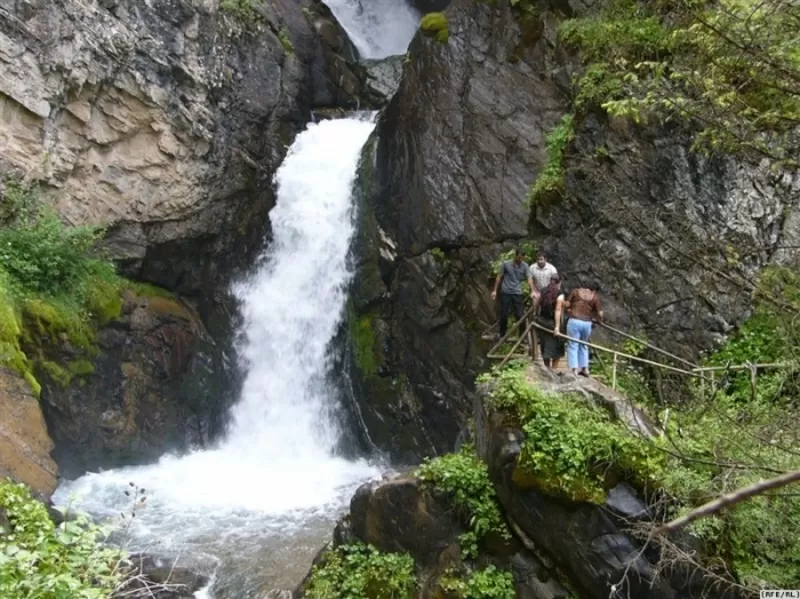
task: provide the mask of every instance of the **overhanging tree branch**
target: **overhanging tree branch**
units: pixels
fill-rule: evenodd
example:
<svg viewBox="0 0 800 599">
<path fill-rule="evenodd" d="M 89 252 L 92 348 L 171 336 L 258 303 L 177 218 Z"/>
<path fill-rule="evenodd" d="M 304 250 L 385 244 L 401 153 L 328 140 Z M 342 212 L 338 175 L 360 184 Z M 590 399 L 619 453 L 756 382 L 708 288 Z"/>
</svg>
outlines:
<svg viewBox="0 0 800 599">
<path fill-rule="evenodd" d="M 733 491 L 701 506 L 684 515 L 654 529 L 653 535 L 662 535 L 679 530 L 695 520 L 716 514 L 722 510 L 772 489 L 779 488 L 800 481 L 800 470 L 795 470 L 771 479 L 763 480 L 746 487 Z"/>
</svg>

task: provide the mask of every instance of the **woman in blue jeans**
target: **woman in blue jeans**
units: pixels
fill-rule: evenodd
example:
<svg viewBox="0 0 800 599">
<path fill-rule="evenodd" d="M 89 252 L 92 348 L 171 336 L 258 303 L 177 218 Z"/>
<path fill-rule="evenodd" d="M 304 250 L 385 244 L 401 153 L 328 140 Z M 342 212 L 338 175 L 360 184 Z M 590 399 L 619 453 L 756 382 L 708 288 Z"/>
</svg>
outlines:
<svg viewBox="0 0 800 599">
<path fill-rule="evenodd" d="M 603 317 L 602 306 L 599 297 L 600 286 L 595 281 L 585 286 L 572 291 L 566 301 L 569 319 L 567 325 L 567 336 L 576 340 L 587 342 L 591 335 L 594 320 L 602 321 Z M 589 349 L 586 345 L 568 339 L 567 346 L 567 356 L 568 366 L 574 374 L 589 377 Z"/>
</svg>

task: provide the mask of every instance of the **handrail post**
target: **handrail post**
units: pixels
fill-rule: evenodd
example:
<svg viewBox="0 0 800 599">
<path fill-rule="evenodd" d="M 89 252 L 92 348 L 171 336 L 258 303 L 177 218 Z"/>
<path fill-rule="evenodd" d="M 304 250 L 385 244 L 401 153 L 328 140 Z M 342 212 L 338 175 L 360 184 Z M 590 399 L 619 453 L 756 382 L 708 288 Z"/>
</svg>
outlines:
<svg viewBox="0 0 800 599">
<path fill-rule="evenodd" d="M 613 355 L 612 374 L 612 390 L 616 391 L 617 385 L 617 375 L 618 355 L 615 351 Z"/>
</svg>

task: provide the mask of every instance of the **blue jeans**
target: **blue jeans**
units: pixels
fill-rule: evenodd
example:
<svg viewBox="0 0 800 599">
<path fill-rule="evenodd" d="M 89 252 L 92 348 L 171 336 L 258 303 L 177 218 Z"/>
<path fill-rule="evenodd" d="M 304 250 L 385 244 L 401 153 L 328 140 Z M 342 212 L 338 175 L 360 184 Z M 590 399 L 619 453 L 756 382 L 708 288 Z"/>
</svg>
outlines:
<svg viewBox="0 0 800 599">
<path fill-rule="evenodd" d="M 569 340 L 567 343 L 567 352 L 568 368 L 572 369 L 581 368 L 588 368 L 589 362 L 589 348 L 585 345 Z M 567 324 L 567 336 L 583 341 L 588 341 L 592 331 L 592 323 L 589 321 L 584 321 L 571 318 Z"/>
</svg>

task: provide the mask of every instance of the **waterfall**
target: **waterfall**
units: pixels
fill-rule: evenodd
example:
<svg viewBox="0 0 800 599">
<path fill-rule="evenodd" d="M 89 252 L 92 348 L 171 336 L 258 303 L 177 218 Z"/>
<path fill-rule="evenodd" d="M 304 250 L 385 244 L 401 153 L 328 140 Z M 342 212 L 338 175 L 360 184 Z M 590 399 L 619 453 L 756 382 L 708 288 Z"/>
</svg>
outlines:
<svg viewBox="0 0 800 599">
<path fill-rule="evenodd" d="M 404 0 L 326 0 L 326 3 L 337 18 L 364 59 L 378 59 L 393 55 L 404 54 L 419 25 L 420 14 Z"/>
<path fill-rule="evenodd" d="M 313 123 L 297 137 L 275 177 L 278 200 L 270 215 L 274 240 L 255 275 L 234 289 L 243 306 L 244 332 L 242 351 L 247 371 L 240 400 L 234 408 L 229 433 L 217 448 L 181 456 L 165 456 L 156 464 L 88 474 L 59 488 L 54 500 L 63 505 L 74 495 L 77 508 L 101 517 L 114 517 L 128 509 L 127 486 L 130 481 L 146 489 L 149 504 L 136 517 L 131 532 L 134 547 L 169 556 L 184 553 L 208 557 L 221 568 L 217 574 L 224 583 L 227 565 L 228 584 L 238 592 L 249 585 L 257 584 L 258 572 L 233 571 L 268 548 L 280 548 L 280 538 L 310 536 L 309 525 L 331 529 L 331 516 L 341 511 L 358 484 L 381 473 L 378 467 L 363 460 L 349 460 L 333 455 L 339 435 L 330 403 L 336 395 L 329 387 L 330 361 L 328 347 L 342 316 L 351 274 L 346 259 L 353 233 L 352 190 L 360 150 L 374 127 L 374 114 L 367 118 L 351 118 Z"/>
<path fill-rule="evenodd" d="M 146 489 L 147 505 L 137 513 L 128 530 L 128 547 L 173 559 L 214 573 L 214 584 L 197 595 L 217 599 L 238 599 L 297 584 L 358 485 L 380 473 L 382 468 L 363 459 L 349 460 L 334 454 L 340 435 L 336 422 L 336 390 L 331 388 L 329 345 L 341 321 L 351 276 L 346 259 L 353 234 L 352 190 L 361 149 L 374 127 L 375 115 L 312 123 L 296 138 L 275 177 L 278 201 L 270 213 L 273 241 L 249 279 L 233 288 L 242 305 L 244 321 L 240 354 L 247 369 L 241 395 L 233 409 L 230 428 L 218 447 L 181 456 L 164 455 L 156 464 L 86 474 L 77 480 L 62 483 L 53 501 L 109 520 L 131 511 L 126 491 L 130 482 Z M 401 0 L 369 0 L 366 9 L 353 0 L 329 0 L 329 5 L 366 58 L 379 58 L 404 52 L 417 26 L 417 14 Z"/>
</svg>

